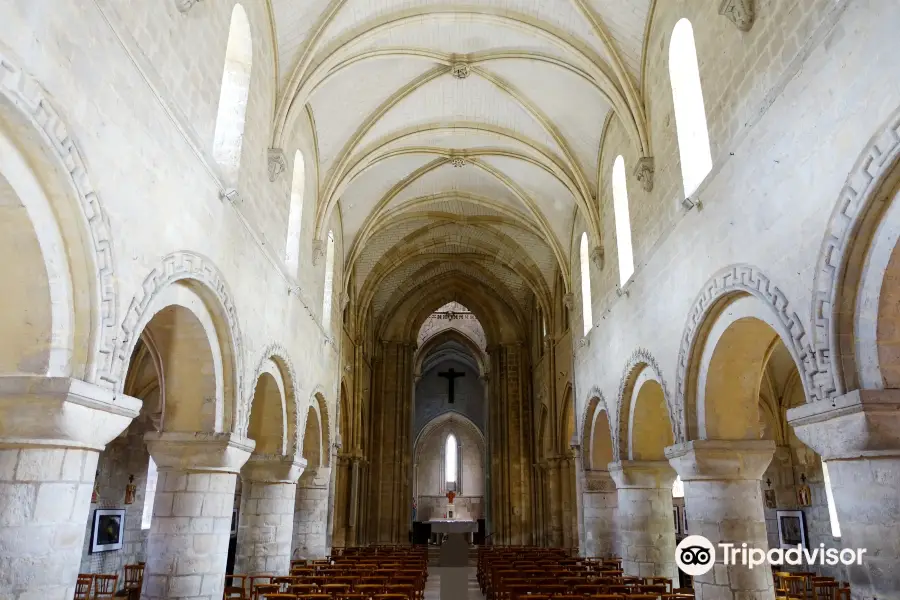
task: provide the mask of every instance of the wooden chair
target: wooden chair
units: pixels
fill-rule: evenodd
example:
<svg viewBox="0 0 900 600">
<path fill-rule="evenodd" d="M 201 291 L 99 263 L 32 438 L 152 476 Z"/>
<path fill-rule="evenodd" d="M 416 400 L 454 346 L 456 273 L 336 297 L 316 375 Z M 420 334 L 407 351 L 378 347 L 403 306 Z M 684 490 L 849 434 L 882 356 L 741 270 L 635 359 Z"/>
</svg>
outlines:
<svg viewBox="0 0 900 600">
<path fill-rule="evenodd" d="M 225 586 L 223 593 L 223 600 L 246 600 L 246 592 L 242 586 L 228 585 L 230 586 Z"/>
<path fill-rule="evenodd" d="M 587 600 L 622 600 L 623 596 L 618 594 L 596 594 L 594 595 L 589 595 L 583 596 Z"/>
<path fill-rule="evenodd" d="M 92 600 L 112 600 L 115 596 L 118 580 L 118 575 L 99 574 L 93 576 L 93 591 Z"/>
<path fill-rule="evenodd" d="M 830 581 L 826 580 L 817 580 L 813 582 L 813 596 L 814 600 L 833 600 L 836 596 L 835 590 L 839 588 L 839 582 L 832 580 Z"/>
<path fill-rule="evenodd" d="M 260 596 L 260 600 L 296 600 L 296 596 L 292 594 L 286 593 L 266 593 Z"/>
<path fill-rule="evenodd" d="M 280 593 L 280 585 L 268 583 L 253 583 L 252 600 L 262 600 L 265 596 Z"/>
<path fill-rule="evenodd" d="M 650 577 L 646 579 L 648 585 L 662 585 L 666 586 L 666 593 L 672 593 L 672 589 L 673 583 L 671 579 L 663 577 Z"/>
<path fill-rule="evenodd" d="M 74 600 L 91 600 L 91 591 L 93 580 L 93 576 L 88 574 L 79 574 L 76 581 Z"/>
<path fill-rule="evenodd" d="M 806 578 L 802 576 L 788 575 L 784 575 L 779 578 L 781 581 L 781 589 L 785 590 L 787 598 L 794 600 L 806 600 Z"/>
<path fill-rule="evenodd" d="M 835 589 L 834 600 L 851 600 L 851 591 L 849 587 L 843 587 L 843 586 Z"/>
<path fill-rule="evenodd" d="M 318 588 L 315 584 L 303 583 L 295 583 L 290 586 L 290 593 L 295 594 L 293 595 L 310 594 L 315 593 Z"/>
<path fill-rule="evenodd" d="M 327 594 L 314 593 L 316 594 L 306 594 L 294 597 L 297 600 L 333 600 L 332 595 Z"/>
<path fill-rule="evenodd" d="M 144 564 L 130 564 L 124 566 L 124 590 L 128 591 L 134 589 L 141 589 L 142 585 L 144 570 Z"/>
</svg>

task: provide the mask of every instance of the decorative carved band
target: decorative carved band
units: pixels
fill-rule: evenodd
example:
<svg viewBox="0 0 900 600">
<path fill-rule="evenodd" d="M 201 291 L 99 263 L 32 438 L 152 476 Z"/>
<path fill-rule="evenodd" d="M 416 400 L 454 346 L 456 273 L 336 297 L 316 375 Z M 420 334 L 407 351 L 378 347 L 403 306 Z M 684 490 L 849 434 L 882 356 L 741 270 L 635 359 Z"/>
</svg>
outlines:
<svg viewBox="0 0 900 600">
<path fill-rule="evenodd" d="M 689 313 L 679 352 L 677 365 L 675 405 L 678 411 L 679 425 L 676 443 L 686 442 L 686 425 L 684 412 L 686 404 L 686 382 L 690 359 L 701 326 L 710 310 L 720 299 L 732 294 L 741 292 L 753 295 L 769 306 L 790 337 L 783 340 L 800 362 L 799 369 L 805 381 L 804 389 L 813 390 L 811 383 L 818 372 L 812 351 L 808 344 L 805 328 L 799 316 L 792 310 L 784 293 L 757 268 L 749 265 L 739 264 L 721 270 L 708 281 Z"/>
<path fill-rule="evenodd" d="M 673 400 L 658 364 L 656 360 L 649 351 L 643 348 L 638 348 L 632 354 L 627 362 L 622 375 L 617 393 L 616 426 L 612 427 L 614 461 L 627 460 L 627 452 L 623 452 L 627 443 L 631 401 L 629 383 L 637 372 L 645 368 L 652 369 L 662 389 L 674 438 L 678 440 L 683 434 L 681 425 L 682 421 L 681 407 Z"/>
<path fill-rule="evenodd" d="M 100 318 L 92 335 L 97 345 L 97 356 L 91 356 L 94 373 L 88 373 L 88 380 L 104 387 L 113 388 L 118 381 L 112 369 L 113 357 L 116 343 L 117 311 L 117 293 L 115 267 L 109 223 L 99 197 L 92 184 L 84 161 L 75 141 L 56 108 L 52 105 L 40 84 L 20 68 L 6 56 L 0 53 L 0 94 L 23 114 L 45 141 L 57 160 L 78 200 L 90 237 L 92 248 L 91 259 L 98 288 L 96 294 Z"/>
<path fill-rule="evenodd" d="M 297 380 L 295 368 L 286 349 L 281 344 L 273 343 L 265 348 L 255 370 L 252 382 L 247 387 L 245 400 L 246 408 L 243 412 L 246 418 L 238 422 L 238 434 L 243 437 L 248 437 L 249 422 L 256 385 L 262 373 L 264 363 L 270 359 L 276 359 L 286 371 L 285 392 L 285 403 L 293 401 L 294 405 L 295 429 L 295 437 L 289 441 L 291 445 L 288 449 L 289 456 L 296 456 L 302 449 L 302 417 L 297 394 Z"/>
<path fill-rule="evenodd" d="M 893 171 L 900 162 L 900 108 L 897 108 L 878 133 L 869 142 L 857 161 L 840 193 L 837 205 L 833 211 L 819 252 L 813 289 L 812 310 L 813 329 L 812 333 L 815 365 L 812 389 L 816 400 L 829 399 L 844 393 L 842 380 L 832 359 L 837 360 L 839 353 L 836 325 L 833 318 L 843 271 L 849 255 L 851 243 L 869 208 L 877 198 L 882 183 Z"/>
<path fill-rule="evenodd" d="M 144 318 L 148 308 L 161 291 L 176 281 L 190 279 L 198 281 L 214 294 L 225 316 L 231 339 L 235 378 L 233 399 L 225 398 L 226 402 L 235 400 L 234 425 L 238 427 L 245 422 L 245 407 L 243 389 L 243 348 L 238 316 L 232 297 L 224 277 L 211 261 L 205 257 L 188 251 L 180 251 L 164 257 L 161 264 L 152 270 L 142 283 L 141 289 L 132 300 L 124 316 L 112 364 L 113 381 L 117 382 L 117 390 L 122 391 L 131 354 L 140 335 L 140 328 L 146 325 Z"/>
</svg>

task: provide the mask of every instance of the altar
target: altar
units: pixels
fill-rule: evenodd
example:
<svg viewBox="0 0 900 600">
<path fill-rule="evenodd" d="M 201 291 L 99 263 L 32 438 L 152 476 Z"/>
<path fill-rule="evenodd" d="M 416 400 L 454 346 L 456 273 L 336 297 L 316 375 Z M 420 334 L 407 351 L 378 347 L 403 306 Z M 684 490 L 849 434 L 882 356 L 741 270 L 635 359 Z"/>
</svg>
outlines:
<svg viewBox="0 0 900 600">
<path fill-rule="evenodd" d="M 468 566 L 470 538 L 478 529 L 477 522 L 472 520 L 454 519 L 434 519 L 427 522 L 431 527 L 432 533 L 446 534 L 446 540 L 441 544 L 438 572 L 441 576 L 441 600 L 456 600 L 467 597 L 468 575 Z"/>
</svg>

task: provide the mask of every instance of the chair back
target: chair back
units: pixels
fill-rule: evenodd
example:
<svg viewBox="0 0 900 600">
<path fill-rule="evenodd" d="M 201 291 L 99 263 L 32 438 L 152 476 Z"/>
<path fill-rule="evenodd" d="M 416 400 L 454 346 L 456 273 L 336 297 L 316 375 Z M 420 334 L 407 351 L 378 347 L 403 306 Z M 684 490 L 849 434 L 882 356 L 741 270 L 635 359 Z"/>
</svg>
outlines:
<svg viewBox="0 0 900 600">
<path fill-rule="evenodd" d="M 246 596 L 245 591 L 243 587 L 231 585 L 224 588 L 223 596 L 224 600 L 246 600 Z"/>
<path fill-rule="evenodd" d="M 93 600 L 113 600 L 117 589 L 118 578 L 117 574 L 110 575 L 106 574 L 98 574 L 93 576 Z"/>
<path fill-rule="evenodd" d="M 88 574 L 79 574 L 76 581 L 74 600 L 90 600 L 91 591 L 93 580 L 93 576 Z"/>
<path fill-rule="evenodd" d="M 142 585 L 144 570 L 144 564 L 130 564 L 124 566 L 124 590 L 139 589 L 143 586 Z"/>
</svg>

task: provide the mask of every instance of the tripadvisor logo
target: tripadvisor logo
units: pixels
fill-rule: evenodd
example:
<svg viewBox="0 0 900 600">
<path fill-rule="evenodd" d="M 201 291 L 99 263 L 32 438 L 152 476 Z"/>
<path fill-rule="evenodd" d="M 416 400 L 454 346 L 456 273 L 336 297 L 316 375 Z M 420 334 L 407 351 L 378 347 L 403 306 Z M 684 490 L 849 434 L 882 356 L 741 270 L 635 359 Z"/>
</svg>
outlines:
<svg viewBox="0 0 900 600">
<path fill-rule="evenodd" d="M 710 571 L 715 563 L 716 550 L 712 543 L 704 536 L 692 535 L 685 538 L 677 545 L 675 558 L 678 568 L 686 574 L 692 577 L 703 575 Z"/>
<path fill-rule="evenodd" d="M 847 566 L 852 565 L 861 565 L 866 549 L 849 549 L 825 548 L 823 544 L 812 550 L 798 546 L 787 549 L 777 548 L 768 551 L 761 548 L 751 548 L 744 542 L 739 548 L 733 543 L 719 543 L 718 548 L 722 564 L 727 566 L 741 564 L 751 569 L 765 564 L 778 566 L 785 565 L 797 566 L 806 565 L 835 566 L 839 564 Z M 704 536 L 692 535 L 685 538 L 677 545 L 675 558 L 678 568 L 686 574 L 695 577 L 708 573 L 716 562 L 717 548 Z"/>
</svg>

